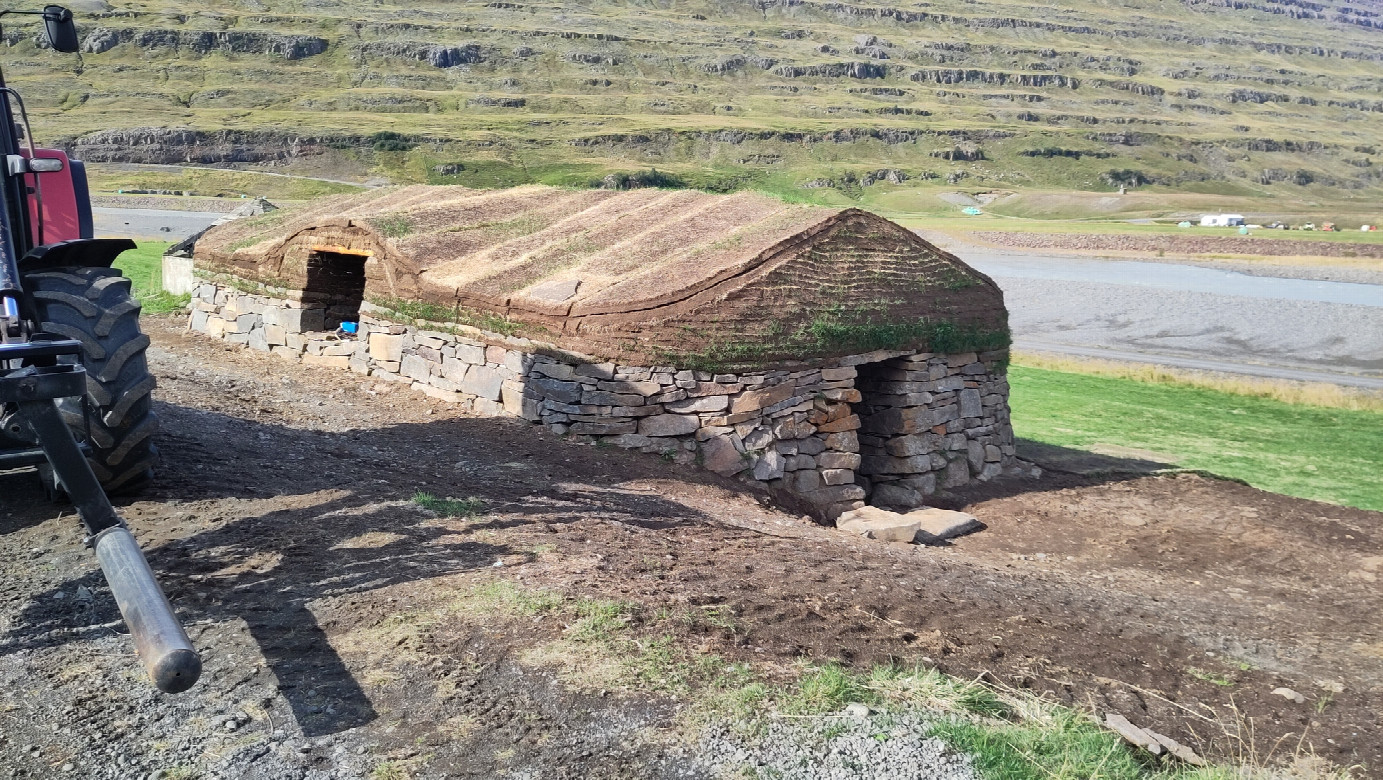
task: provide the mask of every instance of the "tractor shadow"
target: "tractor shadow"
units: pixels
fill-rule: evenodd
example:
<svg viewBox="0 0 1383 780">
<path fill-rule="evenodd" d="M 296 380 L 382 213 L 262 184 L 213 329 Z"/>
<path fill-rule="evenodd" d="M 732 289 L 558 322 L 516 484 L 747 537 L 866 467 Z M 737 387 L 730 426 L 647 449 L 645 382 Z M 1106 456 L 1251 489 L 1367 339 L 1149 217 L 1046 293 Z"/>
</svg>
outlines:
<svg viewBox="0 0 1383 780">
<path fill-rule="evenodd" d="M 594 516 L 653 529 L 715 522 L 711 517 L 653 492 L 623 489 L 619 483 L 640 476 L 668 477 L 669 464 L 619 451 L 535 441 L 533 431 L 495 420 L 458 419 L 339 433 L 304 430 L 161 404 L 163 465 L 156 486 L 136 500 L 119 501 L 164 589 L 193 637 L 225 636 L 224 625 L 243 619 L 305 737 L 327 736 L 371 723 L 379 716 L 352 668 L 332 646 L 332 635 L 356 628 L 331 617 L 323 626 L 319 601 L 368 603 L 371 591 L 491 568 L 502 557 L 510 567 L 532 558 L 533 552 L 493 541 L 496 531 L 541 521 L 548 526 L 578 522 Z M 0 640 L 0 654 L 57 645 L 125 630 L 99 570 L 29 595 Z M 485 511 L 459 528 L 409 501 L 418 492 L 479 499 Z M 176 517 L 141 523 L 139 516 L 150 502 Z M 404 608 L 375 603 L 368 619 L 381 620 Z M 227 681 L 205 677 L 193 691 Z M 72 602 L 73 593 L 86 594 L 84 608 Z M 27 512 L 13 527 L 32 524 Z M 217 653 L 202 640 L 203 654 Z M 46 518 L 58 514 L 49 503 Z M 33 499 L 42 501 L 35 482 Z"/>
</svg>

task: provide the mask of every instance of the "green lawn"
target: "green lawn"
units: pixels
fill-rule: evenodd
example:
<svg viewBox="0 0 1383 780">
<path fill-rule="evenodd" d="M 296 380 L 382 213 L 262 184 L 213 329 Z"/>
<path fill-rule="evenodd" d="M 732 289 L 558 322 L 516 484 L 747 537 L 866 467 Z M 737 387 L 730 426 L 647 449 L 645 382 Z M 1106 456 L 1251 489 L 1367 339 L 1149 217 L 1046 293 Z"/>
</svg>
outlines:
<svg viewBox="0 0 1383 780">
<path fill-rule="evenodd" d="M 1297 497 L 1374 510 L 1383 510 L 1383 483 L 1377 478 L 1383 463 L 1383 413 L 1307 406 L 1213 391 L 1014 366 L 1009 373 L 1014 426 L 1019 437 L 1082 450 L 1100 444 L 1133 447 L 1174 456 L 1179 467 L 1198 469 L 1244 481 L 1258 488 Z"/>
<path fill-rule="evenodd" d="M 187 295 L 177 296 L 163 292 L 161 284 L 161 259 L 170 242 L 139 242 L 137 249 L 120 254 L 113 266 L 121 271 L 124 275 L 132 280 L 134 296 L 140 299 L 145 314 L 161 314 L 179 310 L 186 306 L 189 299 Z"/>
</svg>

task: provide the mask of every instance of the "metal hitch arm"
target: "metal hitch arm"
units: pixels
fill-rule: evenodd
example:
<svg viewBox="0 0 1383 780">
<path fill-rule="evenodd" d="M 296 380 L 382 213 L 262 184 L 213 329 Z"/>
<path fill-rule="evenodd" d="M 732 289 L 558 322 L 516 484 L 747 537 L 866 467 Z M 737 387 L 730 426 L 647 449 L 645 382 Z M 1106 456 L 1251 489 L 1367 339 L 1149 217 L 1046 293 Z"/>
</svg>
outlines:
<svg viewBox="0 0 1383 780">
<path fill-rule="evenodd" d="M 121 518 L 116 513 L 56 406 L 55 398 L 82 394 L 85 384 L 85 373 L 79 366 L 61 365 L 40 368 L 31 367 L 0 374 L 0 400 L 17 403 L 21 418 L 29 425 L 59 480 L 74 503 L 103 572 L 136 645 L 138 655 L 156 686 L 166 693 L 177 693 L 189 689 L 201 675 L 201 660 L 159 586 L 139 546 Z"/>
</svg>

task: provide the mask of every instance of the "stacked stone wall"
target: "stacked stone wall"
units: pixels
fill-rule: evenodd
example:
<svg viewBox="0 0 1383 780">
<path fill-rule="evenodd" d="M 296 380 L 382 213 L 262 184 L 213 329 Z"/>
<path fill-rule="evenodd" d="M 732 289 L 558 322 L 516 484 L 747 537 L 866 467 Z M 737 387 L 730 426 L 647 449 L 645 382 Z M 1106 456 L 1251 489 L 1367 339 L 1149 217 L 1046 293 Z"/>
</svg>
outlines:
<svg viewBox="0 0 1383 780">
<path fill-rule="evenodd" d="M 243 292 L 227 284 L 204 282 L 195 288 L 190 329 L 306 364 L 347 369 L 385 381 L 405 382 L 431 397 L 458 404 L 477 414 L 519 416 L 573 438 L 655 453 L 679 463 L 697 463 L 716 473 L 761 483 L 819 517 L 830 519 L 874 496 L 875 504 L 920 505 L 923 494 L 997 476 L 1014 463 L 1002 353 L 946 355 L 877 352 L 834 359 L 827 366 L 717 374 L 669 366 L 624 366 L 558 350 L 542 343 L 478 331 L 447 332 L 396 322 L 369 303 L 362 305 L 356 337 L 346 338 L 324 331 L 328 312 L 284 291 Z"/>
</svg>

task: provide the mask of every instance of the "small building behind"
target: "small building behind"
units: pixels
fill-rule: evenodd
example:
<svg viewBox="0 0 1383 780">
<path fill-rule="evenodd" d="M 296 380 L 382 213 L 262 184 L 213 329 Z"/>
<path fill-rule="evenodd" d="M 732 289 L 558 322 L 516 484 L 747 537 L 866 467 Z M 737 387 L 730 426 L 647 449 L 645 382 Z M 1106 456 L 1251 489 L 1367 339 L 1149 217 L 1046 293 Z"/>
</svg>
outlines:
<svg viewBox="0 0 1383 780">
<path fill-rule="evenodd" d="M 640 450 L 768 485 L 780 498 L 826 520 L 865 501 L 892 507 L 918 506 L 928 493 L 997 477 L 1016 464 L 1006 377 L 1009 336 L 1002 293 L 992 280 L 903 227 L 861 210 L 792 205 L 754 194 L 714 195 L 688 191 L 577 191 L 537 186 L 489 191 L 419 185 L 337 197 L 212 227 L 196 244 L 193 330 L 309 364 L 334 366 L 413 387 L 479 413 L 516 415 L 572 437 Z"/>
<path fill-rule="evenodd" d="M 1245 223 L 1245 217 L 1240 214 L 1229 214 L 1225 214 L 1203 215 L 1200 221 L 1200 226 L 1225 227 L 1230 227 L 1243 226 Z"/>
</svg>

